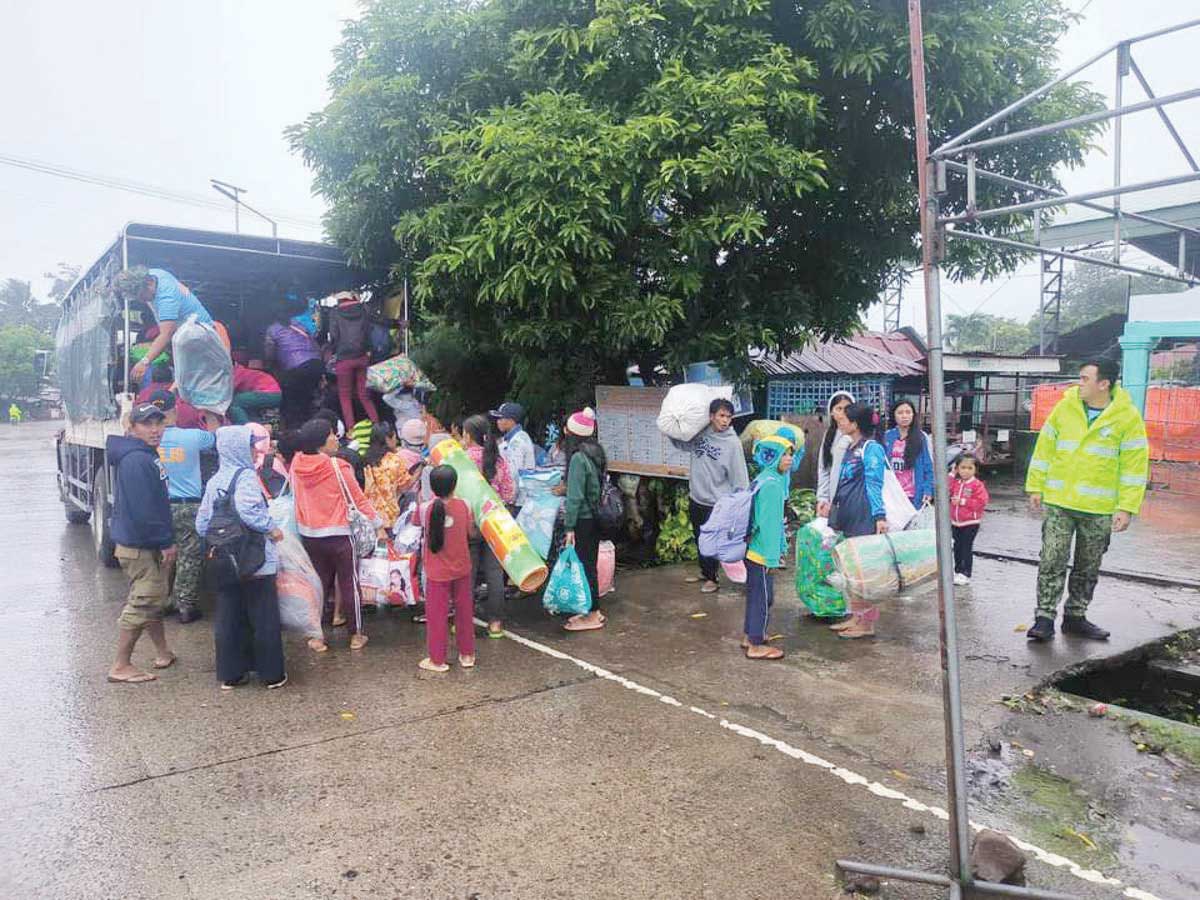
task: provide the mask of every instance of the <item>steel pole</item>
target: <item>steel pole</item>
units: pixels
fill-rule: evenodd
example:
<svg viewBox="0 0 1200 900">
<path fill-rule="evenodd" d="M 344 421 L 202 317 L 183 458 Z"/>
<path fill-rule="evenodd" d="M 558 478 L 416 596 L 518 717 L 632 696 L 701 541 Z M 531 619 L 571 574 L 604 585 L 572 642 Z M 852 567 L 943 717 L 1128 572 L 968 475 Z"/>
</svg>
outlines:
<svg viewBox="0 0 1200 900">
<path fill-rule="evenodd" d="M 1114 102 L 1115 111 L 1120 113 L 1123 105 L 1123 83 L 1126 70 L 1129 48 L 1127 44 L 1119 44 L 1116 53 L 1116 72 Z M 1113 183 L 1114 189 L 1119 189 L 1121 185 L 1122 128 L 1123 116 L 1118 114 L 1114 122 L 1114 178 Z M 1113 245 L 1113 256 L 1114 262 L 1120 263 L 1121 257 L 1121 194 L 1117 193 L 1113 195 L 1114 234 Z"/>
<path fill-rule="evenodd" d="M 405 357 L 408 357 L 409 353 L 409 280 L 407 263 L 406 263 L 402 286 L 404 325 L 403 341 Z"/>
<path fill-rule="evenodd" d="M 940 291 L 937 239 L 939 210 L 937 196 L 928 190 L 929 180 L 937 178 L 929 154 L 921 0 L 908 0 L 908 12 L 919 191 L 921 204 L 922 263 L 924 276 L 929 353 L 928 366 L 929 390 L 932 408 L 933 456 L 938 568 L 938 598 L 946 754 L 951 870 L 958 885 L 971 885 L 969 826 L 965 777 L 965 756 L 954 601 L 952 550 L 946 459 L 946 422 Z"/>
</svg>

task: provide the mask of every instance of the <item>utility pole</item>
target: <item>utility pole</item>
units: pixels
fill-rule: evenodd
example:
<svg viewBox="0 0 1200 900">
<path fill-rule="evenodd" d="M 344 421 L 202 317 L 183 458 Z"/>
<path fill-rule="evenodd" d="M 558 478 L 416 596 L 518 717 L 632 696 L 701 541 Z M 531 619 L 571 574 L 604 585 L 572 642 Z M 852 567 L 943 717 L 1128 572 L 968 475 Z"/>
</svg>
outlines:
<svg viewBox="0 0 1200 900">
<path fill-rule="evenodd" d="M 244 207 L 270 224 L 272 229 L 272 237 L 278 239 L 277 222 L 258 210 L 241 201 L 240 195 L 248 192 L 248 190 L 226 182 L 210 178 L 210 184 L 213 189 L 224 196 L 234 201 L 235 225 L 235 233 L 240 233 L 240 208 Z"/>
</svg>

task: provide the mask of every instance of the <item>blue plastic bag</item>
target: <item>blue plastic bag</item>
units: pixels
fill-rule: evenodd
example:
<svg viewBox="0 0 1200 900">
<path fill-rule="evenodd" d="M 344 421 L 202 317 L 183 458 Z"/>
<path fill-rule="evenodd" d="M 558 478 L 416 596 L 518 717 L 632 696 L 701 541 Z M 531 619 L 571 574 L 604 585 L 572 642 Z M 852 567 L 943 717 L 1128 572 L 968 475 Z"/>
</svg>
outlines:
<svg viewBox="0 0 1200 900">
<path fill-rule="evenodd" d="M 591 610 L 592 599 L 584 568 L 573 546 L 568 546 L 562 550 L 552 572 L 543 596 L 543 607 L 552 614 L 585 615 Z"/>
</svg>

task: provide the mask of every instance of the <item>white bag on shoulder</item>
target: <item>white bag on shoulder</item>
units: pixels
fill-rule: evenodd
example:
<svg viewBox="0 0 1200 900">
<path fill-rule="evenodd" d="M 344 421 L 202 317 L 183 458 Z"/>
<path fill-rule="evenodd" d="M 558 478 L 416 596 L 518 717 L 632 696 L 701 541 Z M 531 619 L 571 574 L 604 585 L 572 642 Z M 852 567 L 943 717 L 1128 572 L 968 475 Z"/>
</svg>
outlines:
<svg viewBox="0 0 1200 900">
<path fill-rule="evenodd" d="M 885 470 L 883 488 L 882 492 L 887 524 L 890 531 L 903 531 L 918 513 L 908 497 L 894 472 L 890 468 Z"/>
</svg>

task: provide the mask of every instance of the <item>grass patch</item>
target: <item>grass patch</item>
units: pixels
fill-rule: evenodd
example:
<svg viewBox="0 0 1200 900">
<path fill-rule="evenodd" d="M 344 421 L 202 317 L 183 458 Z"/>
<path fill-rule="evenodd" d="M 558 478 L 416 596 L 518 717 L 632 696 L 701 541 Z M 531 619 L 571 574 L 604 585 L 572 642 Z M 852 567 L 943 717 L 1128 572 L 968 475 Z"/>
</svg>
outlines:
<svg viewBox="0 0 1200 900">
<path fill-rule="evenodd" d="M 1097 867 L 1111 866 L 1117 859 L 1115 845 L 1104 817 L 1094 812 L 1086 792 L 1071 781 L 1036 765 L 1029 765 L 1013 774 L 1013 785 L 1026 801 L 1019 812 L 1036 843 L 1046 849 Z"/>
</svg>

